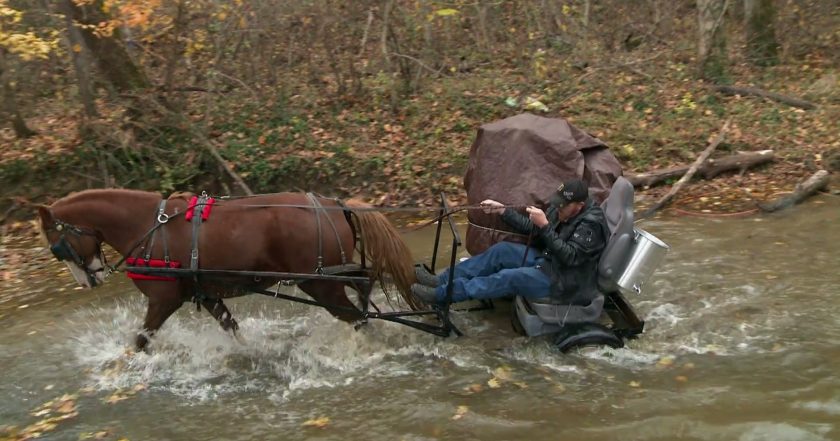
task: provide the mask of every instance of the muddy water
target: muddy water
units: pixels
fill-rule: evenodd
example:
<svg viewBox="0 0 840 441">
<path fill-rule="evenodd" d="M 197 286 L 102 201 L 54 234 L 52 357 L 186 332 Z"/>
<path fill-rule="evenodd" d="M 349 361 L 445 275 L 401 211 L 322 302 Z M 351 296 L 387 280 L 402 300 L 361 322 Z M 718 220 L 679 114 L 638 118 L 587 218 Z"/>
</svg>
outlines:
<svg viewBox="0 0 840 441">
<path fill-rule="evenodd" d="M 155 340 L 151 354 L 125 354 L 145 308 L 144 298 L 119 274 L 95 291 L 74 291 L 69 274 L 51 261 L 36 272 L 7 274 L 0 297 L 0 425 L 30 431 L 45 418 L 70 415 L 41 430 L 45 439 L 73 440 L 98 434 L 106 439 L 146 440 L 263 439 L 511 440 L 522 439 L 636 440 L 840 440 L 840 304 L 836 288 L 840 283 L 840 199 L 824 196 L 783 214 L 745 218 L 664 217 L 640 225 L 670 244 L 673 249 L 643 295 L 630 299 L 647 322 L 645 334 L 622 349 L 591 348 L 565 355 L 557 354 L 546 341 L 515 336 L 508 323 L 509 303 L 499 302 L 494 312 L 457 313 L 453 319 L 468 337 L 441 339 L 390 323 L 374 323 L 357 332 L 317 309 L 252 295 L 227 302 L 241 324 L 244 344 L 231 339 L 206 315 L 186 306 L 170 319 Z M 5 258 L 41 260 L 47 254 L 38 243 L 5 240 Z M 419 258 L 429 258 L 433 229 L 405 234 Z M 32 411 L 66 393 L 73 407 L 33 416 Z"/>
</svg>

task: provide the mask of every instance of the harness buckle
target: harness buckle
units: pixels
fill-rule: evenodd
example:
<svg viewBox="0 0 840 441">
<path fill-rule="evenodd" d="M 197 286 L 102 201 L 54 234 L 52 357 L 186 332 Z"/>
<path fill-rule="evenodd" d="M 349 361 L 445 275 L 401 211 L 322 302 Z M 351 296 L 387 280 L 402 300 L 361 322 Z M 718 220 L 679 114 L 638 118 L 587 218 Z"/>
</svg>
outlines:
<svg viewBox="0 0 840 441">
<path fill-rule="evenodd" d="M 161 212 L 160 212 L 157 217 L 157 222 L 161 224 L 163 224 L 167 223 L 170 217 L 168 214 Z"/>
</svg>

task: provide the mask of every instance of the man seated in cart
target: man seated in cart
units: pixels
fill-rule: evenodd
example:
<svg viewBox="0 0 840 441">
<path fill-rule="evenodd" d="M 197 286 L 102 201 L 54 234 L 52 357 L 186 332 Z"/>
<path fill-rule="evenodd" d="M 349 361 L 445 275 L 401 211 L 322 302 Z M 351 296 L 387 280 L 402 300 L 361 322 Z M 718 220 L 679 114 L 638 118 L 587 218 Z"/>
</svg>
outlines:
<svg viewBox="0 0 840 441">
<path fill-rule="evenodd" d="M 528 245 L 504 241 L 496 243 L 485 251 L 454 266 L 452 302 L 488 299 L 516 295 L 532 299 L 547 297 L 553 294 L 569 305 L 585 305 L 590 303 L 593 295 L 597 294 L 597 264 L 610 236 L 603 210 L 588 194 L 588 185 L 580 179 L 572 179 L 561 184 L 553 194 L 545 211 L 532 205 L 526 209 L 527 216 L 492 199 L 481 202 L 485 213 L 499 214 L 505 222 L 518 232 L 530 237 Z M 417 283 L 411 286 L 413 293 L 425 302 L 431 304 L 440 304 L 446 301 L 448 270 L 436 275 L 429 272 L 422 266 L 417 266 Z"/>
</svg>

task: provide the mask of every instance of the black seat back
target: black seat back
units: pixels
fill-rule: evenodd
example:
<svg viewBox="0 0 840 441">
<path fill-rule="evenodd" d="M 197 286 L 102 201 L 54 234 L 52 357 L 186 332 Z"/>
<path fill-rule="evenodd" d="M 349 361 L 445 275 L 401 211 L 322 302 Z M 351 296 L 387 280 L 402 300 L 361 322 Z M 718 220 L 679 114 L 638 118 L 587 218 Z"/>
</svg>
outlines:
<svg viewBox="0 0 840 441">
<path fill-rule="evenodd" d="M 635 234 L 633 229 L 634 217 L 633 211 L 634 201 L 634 187 L 625 177 L 619 177 L 613 185 L 608 197 L 601 205 L 604 212 L 611 235 L 598 264 L 598 285 L 600 290 L 605 293 L 618 291 L 617 282 L 627 264 L 634 241 Z"/>
</svg>

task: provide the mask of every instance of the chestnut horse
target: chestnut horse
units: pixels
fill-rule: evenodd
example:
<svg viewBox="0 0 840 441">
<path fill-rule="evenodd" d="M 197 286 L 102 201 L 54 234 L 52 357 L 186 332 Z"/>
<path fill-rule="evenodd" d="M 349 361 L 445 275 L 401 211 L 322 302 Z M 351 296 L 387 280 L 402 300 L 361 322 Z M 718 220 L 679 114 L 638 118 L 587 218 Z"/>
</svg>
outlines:
<svg viewBox="0 0 840 441">
<path fill-rule="evenodd" d="M 43 232 L 55 256 L 66 263 L 77 282 L 84 287 L 92 288 L 102 282 L 109 271 L 101 245 L 106 242 L 124 258 L 145 255 L 149 260 L 179 262 L 182 268 L 196 267 L 191 257 L 197 249 L 197 266 L 202 270 L 255 271 L 312 274 L 321 269 L 352 262 L 357 229 L 372 267 L 369 278 L 381 280 L 386 273 L 412 310 L 421 304 L 411 295 L 410 286 L 415 280 L 411 253 L 395 229 L 382 214 L 373 210 L 351 210 L 370 206 L 349 200 L 344 209 L 337 200 L 297 193 L 280 193 L 216 201 L 205 215 L 206 220 L 197 227 L 185 220 L 193 194 L 177 193 L 169 197 L 160 216 L 162 196 L 158 193 L 119 189 L 99 189 L 73 193 L 47 206 L 37 207 Z M 268 287 L 282 279 L 232 276 L 210 278 L 200 277 L 168 277 L 164 275 L 133 277 L 134 284 L 149 300 L 143 328 L 135 342 L 138 350 L 143 350 L 154 333 L 185 301 L 196 300 L 226 329 L 235 332 L 238 325 L 220 299 L 250 294 L 248 286 Z M 363 318 L 362 311 L 348 298 L 344 288 L 350 286 L 359 291 L 354 283 L 337 280 L 309 278 L 299 283 L 299 287 L 339 319 L 352 322 Z M 203 207 L 198 205 L 194 215 L 198 216 Z M 351 225 L 351 218 L 359 220 L 358 225 Z"/>
</svg>

